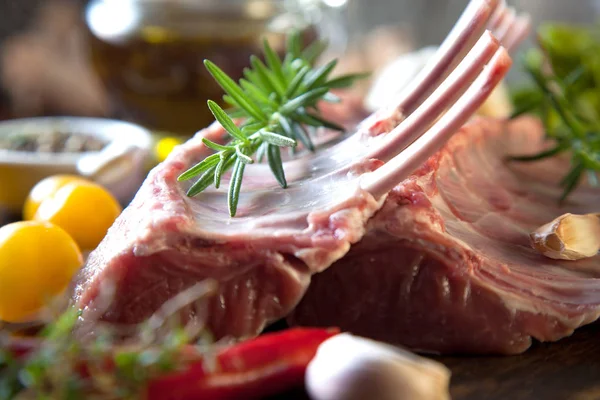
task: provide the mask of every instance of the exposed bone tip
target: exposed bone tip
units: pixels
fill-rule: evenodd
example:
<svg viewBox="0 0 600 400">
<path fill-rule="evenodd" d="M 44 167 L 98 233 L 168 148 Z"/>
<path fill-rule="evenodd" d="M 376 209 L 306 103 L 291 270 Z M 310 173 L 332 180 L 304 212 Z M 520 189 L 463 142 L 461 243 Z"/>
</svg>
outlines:
<svg viewBox="0 0 600 400">
<path fill-rule="evenodd" d="M 489 69 L 491 74 L 496 75 L 505 75 L 508 70 L 512 65 L 513 61 L 508 51 L 504 46 L 500 46 L 491 60 L 486 67 Z M 496 84 L 493 85 L 496 86 Z"/>
<path fill-rule="evenodd" d="M 493 44 L 499 47 L 501 44 L 499 40 L 494 34 L 491 30 L 487 29 L 482 36 L 485 36 L 487 40 L 491 41 Z"/>
<path fill-rule="evenodd" d="M 520 13 L 518 17 L 518 21 L 522 26 L 523 29 L 525 33 L 529 32 L 532 26 L 532 18 L 530 14 L 528 13 Z"/>
</svg>

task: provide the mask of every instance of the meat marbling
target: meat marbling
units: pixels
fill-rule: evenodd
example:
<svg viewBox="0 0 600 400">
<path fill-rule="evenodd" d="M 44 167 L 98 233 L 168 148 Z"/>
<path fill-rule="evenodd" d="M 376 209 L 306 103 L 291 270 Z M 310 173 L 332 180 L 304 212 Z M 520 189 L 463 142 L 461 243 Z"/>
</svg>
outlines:
<svg viewBox="0 0 600 400">
<path fill-rule="evenodd" d="M 502 165 L 502 149 L 518 144 L 521 151 L 529 140 L 542 136 L 538 125 L 525 119 L 508 125 L 497 121 L 471 121 L 442 151 L 433 156 L 484 101 L 509 68 L 511 59 L 489 31 L 480 37 L 486 26 L 522 27 L 508 36 L 513 47 L 527 24 L 495 0 L 473 0 L 439 51 L 436 61 L 398 103 L 371 116 L 359 126 L 356 133 L 315 154 L 306 154 L 284 164 L 290 187 L 279 189 L 267 166 L 260 164 L 247 167 L 236 218 L 228 218 L 224 190 L 209 189 L 193 199 L 185 196 L 189 183 L 177 183 L 177 175 L 210 153 L 200 139 L 222 140 L 223 132 L 218 125 L 211 126 L 174 151 L 167 160 L 152 171 L 132 201 L 91 256 L 78 278 L 73 301 L 84 310 L 82 321 L 94 321 L 99 312 L 104 321 L 126 324 L 144 321 L 168 299 L 201 280 L 211 277 L 219 282 L 219 292 L 210 302 L 206 318 L 213 335 L 242 337 L 256 335 L 268 323 L 288 315 L 292 323 L 338 325 L 353 331 L 431 351 L 516 352 L 526 349 L 531 335 L 540 339 L 557 339 L 578 325 L 595 319 L 594 304 L 582 305 L 585 298 L 593 302 L 593 294 L 580 295 L 582 285 L 590 288 L 593 260 L 575 264 L 543 263 L 524 243 L 528 227 L 559 211 L 553 202 L 558 189 L 543 184 L 544 168 L 525 167 L 518 173 L 536 178 L 533 190 L 527 190 L 519 177 Z M 109 308 L 103 309 L 98 295 L 104 282 L 115 283 L 116 290 Z M 493 185 L 483 169 L 468 167 L 485 161 L 502 185 Z M 200 311 L 191 306 L 180 311 L 188 319 Z M 590 201 L 592 194 L 581 190 L 574 199 Z M 464 175 L 449 160 L 464 167 Z M 506 13 L 509 23 L 498 23 Z M 449 156 L 453 150 L 466 157 Z M 530 130 L 523 135 L 521 125 Z"/>
</svg>

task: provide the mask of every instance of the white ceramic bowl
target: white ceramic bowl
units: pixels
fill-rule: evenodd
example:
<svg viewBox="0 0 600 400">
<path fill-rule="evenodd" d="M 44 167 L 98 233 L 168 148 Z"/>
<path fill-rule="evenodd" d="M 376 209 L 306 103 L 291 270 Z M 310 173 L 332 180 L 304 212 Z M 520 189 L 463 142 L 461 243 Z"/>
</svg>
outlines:
<svg viewBox="0 0 600 400">
<path fill-rule="evenodd" d="M 146 160 L 150 153 L 152 142 L 150 131 L 137 125 L 115 120 L 78 117 L 43 117 L 36 118 L 9 120 L 0 122 L 0 136 L 17 133 L 28 133 L 59 132 L 90 135 L 106 141 L 108 145 L 98 152 L 71 153 L 40 153 L 13 151 L 0 149 L 0 211 L 16 214 L 20 213 L 25 200 L 32 187 L 43 178 L 57 174 L 77 174 L 98 182 L 108 188 L 120 202 L 126 204 L 137 191 L 146 175 Z"/>
</svg>

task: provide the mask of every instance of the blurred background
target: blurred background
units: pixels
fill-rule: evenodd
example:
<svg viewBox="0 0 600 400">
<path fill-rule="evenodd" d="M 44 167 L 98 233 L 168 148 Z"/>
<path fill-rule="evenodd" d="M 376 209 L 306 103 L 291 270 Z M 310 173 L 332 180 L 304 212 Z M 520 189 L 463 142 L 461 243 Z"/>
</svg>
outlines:
<svg viewBox="0 0 600 400">
<path fill-rule="evenodd" d="M 205 105 L 206 98 L 218 98 L 219 92 L 201 66 L 201 59 L 209 58 L 221 65 L 232 75 L 239 75 L 251 52 L 255 52 L 258 38 L 265 36 L 281 47 L 283 33 L 293 27 L 303 29 L 307 40 L 315 36 L 324 36 L 332 43 L 331 54 L 337 56 L 344 55 L 342 70 L 376 69 L 403 52 L 440 43 L 466 5 L 468 0 L 226 0 L 0 0 L 0 118 L 59 115 L 103 116 L 134 121 L 155 130 L 190 135 L 210 121 Z M 531 14 L 535 24 L 545 19 L 592 23 L 597 19 L 600 0 L 513 0 L 508 2 Z M 510 79 L 519 80 L 518 70 L 514 68 Z"/>
</svg>

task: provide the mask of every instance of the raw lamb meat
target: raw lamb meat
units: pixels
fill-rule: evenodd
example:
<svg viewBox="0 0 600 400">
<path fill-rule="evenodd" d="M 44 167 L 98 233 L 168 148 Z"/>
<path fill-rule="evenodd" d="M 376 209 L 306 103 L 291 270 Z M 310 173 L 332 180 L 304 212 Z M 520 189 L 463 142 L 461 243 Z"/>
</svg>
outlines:
<svg viewBox="0 0 600 400">
<path fill-rule="evenodd" d="M 250 165 L 246 170 L 237 216 L 229 219 L 226 208 L 226 190 L 208 190 L 193 199 L 185 196 L 189 184 L 176 182 L 177 175 L 211 152 L 201 142 L 202 136 L 218 142 L 223 136 L 222 128 L 214 124 L 174 151 L 165 162 L 152 171 L 131 204 L 118 219 L 98 248 L 92 254 L 77 280 L 74 301 L 83 310 L 82 325 L 101 316 L 102 320 L 120 324 L 138 323 L 146 319 L 168 299 L 199 281 L 210 278 L 219 282 L 218 293 L 204 311 L 192 305 L 181 312 L 187 318 L 205 318 L 214 336 L 246 337 L 258 334 L 266 324 L 288 315 L 303 297 L 314 274 L 321 273 L 348 253 L 371 230 L 369 220 L 386 212 L 396 198 L 396 188 L 388 201 L 388 193 L 441 148 L 447 141 L 472 115 L 506 74 L 511 64 L 507 50 L 515 46 L 527 30 L 528 21 L 496 0 L 472 1 L 431 64 L 395 104 L 374 114 L 362 123 L 353 135 L 335 140 L 315 154 L 307 154 L 285 163 L 286 176 L 291 185 L 286 189 L 279 188 L 266 165 Z M 116 290 L 109 306 L 99 296 L 103 283 L 111 282 Z M 505 47 L 485 27 L 497 33 Z"/>
<path fill-rule="evenodd" d="M 557 202 L 562 190 L 557 183 L 568 169 L 568 160 L 556 159 L 530 164 L 505 163 L 504 158 L 509 155 L 537 153 L 545 147 L 543 126 L 534 118 L 523 118 L 510 123 L 482 118 L 470 122 L 416 172 L 392 190 L 381 209 L 367 223 L 365 235 L 345 256 L 323 272 L 314 276 L 306 294 L 289 319 L 292 324 L 334 325 L 357 334 L 389 342 L 402 344 L 416 350 L 443 353 L 486 353 L 513 354 L 527 350 L 533 338 L 543 341 L 554 341 L 571 334 L 575 328 L 598 319 L 600 312 L 600 257 L 575 262 L 550 260 L 534 251 L 529 244 L 529 233 L 539 226 L 568 211 L 580 213 L 596 212 L 600 190 L 583 188 L 574 193 L 562 209 Z"/>
</svg>

